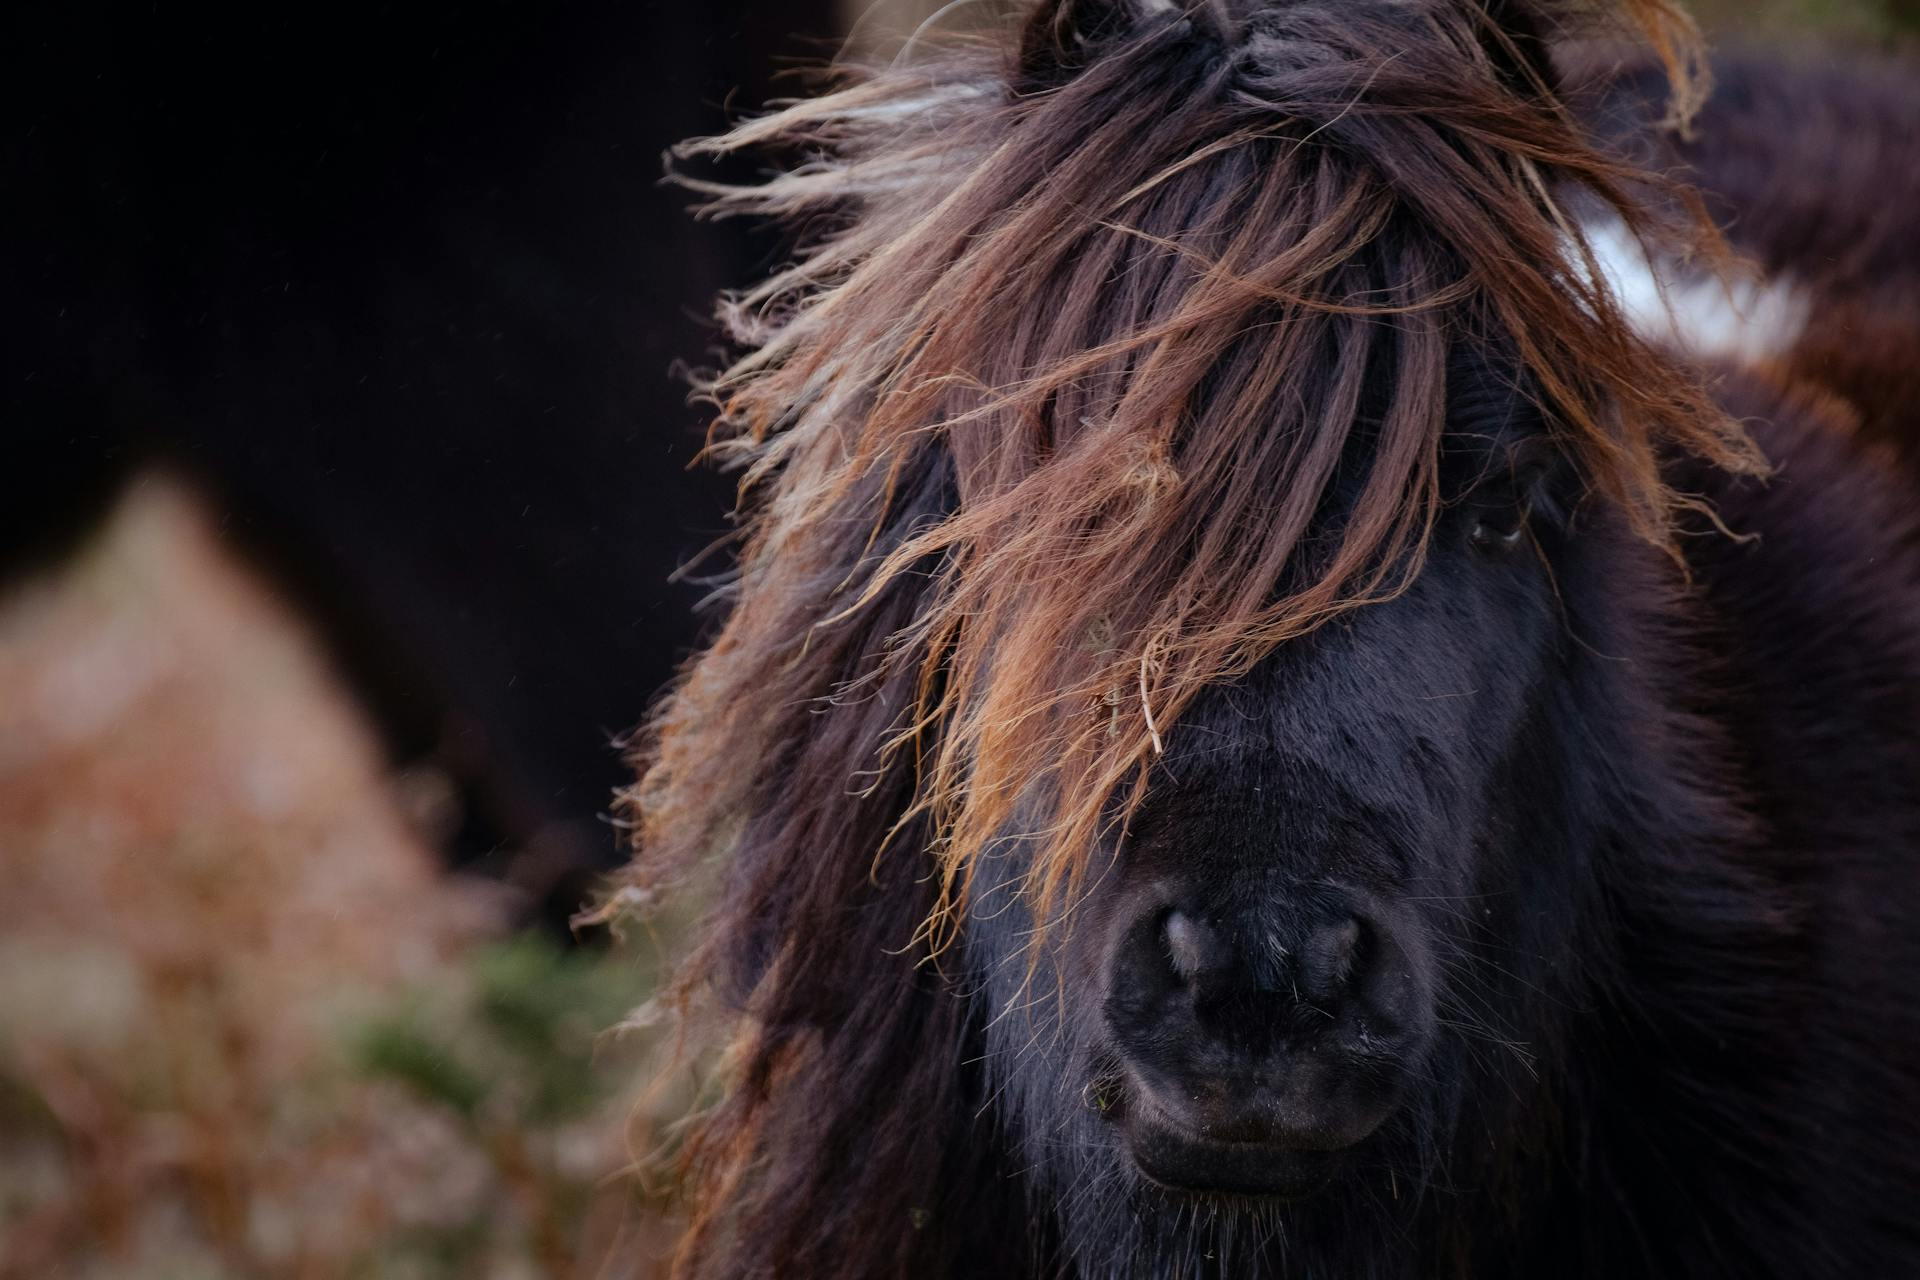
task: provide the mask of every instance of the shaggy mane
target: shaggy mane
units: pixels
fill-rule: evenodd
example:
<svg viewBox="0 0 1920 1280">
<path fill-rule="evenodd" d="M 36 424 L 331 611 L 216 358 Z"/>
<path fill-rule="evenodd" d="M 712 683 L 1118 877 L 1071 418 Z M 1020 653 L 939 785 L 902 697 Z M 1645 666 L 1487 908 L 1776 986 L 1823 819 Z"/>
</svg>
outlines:
<svg viewBox="0 0 1920 1280">
<path fill-rule="evenodd" d="M 1465 0 L 1067 5 L 1055 0 L 1014 29 L 886 68 L 840 68 L 838 88 L 684 149 L 684 158 L 769 152 L 786 166 L 755 186 L 696 182 L 714 215 L 777 218 L 801 236 L 794 262 L 722 308 L 739 360 L 710 380 L 712 457 L 740 470 L 741 536 L 723 624 L 643 730 L 631 807 L 640 852 L 616 905 L 646 902 L 705 864 L 727 869 L 704 949 L 682 973 L 748 1017 L 736 1049 L 736 1097 L 703 1135 L 708 1202 L 738 1194 L 754 1152 L 772 1143 L 757 1117 L 793 1066 L 786 1026 L 832 1013 L 789 1007 L 799 966 L 832 964 L 807 928 L 861 929 L 850 896 L 898 860 L 919 926 L 878 915 L 872 944 L 934 957 L 955 933 L 978 861 L 1016 826 L 1027 836 L 1034 919 L 1058 922 L 1088 882 L 1093 852 L 1129 819 L 1164 737 L 1198 693 L 1343 612 L 1394 595 L 1418 572 L 1436 510 L 1449 348 L 1463 341 L 1499 346 L 1591 487 L 1648 540 L 1666 545 L 1686 499 L 1662 483 L 1659 460 L 1682 451 L 1735 470 L 1760 470 L 1758 454 L 1687 373 L 1632 334 L 1568 206 L 1594 204 L 1668 257 L 1719 251 L 1704 222 L 1656 221 L 1633 195 L 1655 181 L 1595 151 L 1548 88 L 1538 29 L 1582 16 L 1579 7 L 1496 11 Z M 1609 15 L 1637 28 L 1676 72 L 1675 108 L 1695 101 L 1693 28 L 1660 0 L 1633 0 Z"/>
<path fill-rule="evenodd" d="M 687 157 L 769 148 L 804 158 L 759 186 L 705 185 L 709 213 L 783 218 L 811 233 L 799 260 L 722 308 L 728 332 L 747 354 L 704 387 L 718 410 L 709 451 L 743 474 L 744 541 L 725 628 L 655 717 L 640 755 L 641 875 L 720 851 L 762 780 L 746 768 L 816 698 L 861 696 L 818 680 L 817 633 L 846 627 L 905 574 L 920 575 L 925 607 L 872 660 L 917 671 L 917 697 L 873 761 L 846 760 L 848 779 L 910 751 L 920 783 L 908 814 L 931 812 L 944 891 L 935 925 L 952 922 L 975 858 L 1004 828 L 1023 795 L 1052 798 L 1034 881 L 1042 918 L 1079 879 L 1100 831 L 1125 817 L 1165 731 L 1196 694 L 1341 611 L 1391 595 L 1419 569 L 1443 427 L 1445 346 L 1455 333 L 1508 335 L 1562 441 L 1645 538 L 1665 542 L 1682 499 L 1663 486 L 1655 462 L 1668 444 L 1739 470 L 1760 465 L 1747 442 L 1680 368 L 1633 336 L 1563 206 L 1572 187 L 1599 197 L 1641 238 L 1712 246 L 1705 225 L 1654 227 L 1626 189 L 1647 176 L 1623 172 L 1589 147 L 1541 86 L 1505 83 L 1482 43 L 1493 29 L 1467 4 L 1285 5 L 1222 30 L 1213 6 L 1153 14 L 1107 49 L 1057 51 L 1089 62 L 1074 79 L 1048 84 L 989 43 L 899 69 L 841 68 L 846 87 L 682 149 Z M 1369 432 L 1374 454 L 1356 510 L 1303 582 L 1286 577 L 1355 432 Z M 942 453 L 952 460 L 952 509 L 884 544 L 900 483 Z M 1663 5 L 1632 5 L 1666 52 L 1689 33 Z M 1370 374 L 1393 385 L 1375 420 L 1362 413 Z"/>
</svg>

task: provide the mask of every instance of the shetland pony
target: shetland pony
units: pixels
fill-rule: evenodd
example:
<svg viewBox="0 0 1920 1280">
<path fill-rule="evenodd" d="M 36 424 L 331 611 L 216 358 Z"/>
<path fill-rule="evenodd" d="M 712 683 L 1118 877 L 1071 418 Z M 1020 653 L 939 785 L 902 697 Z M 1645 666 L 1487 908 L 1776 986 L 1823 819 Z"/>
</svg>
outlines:
<svg viewBox="0 0 1920 1280">
<path fill-rule="evenodd" d="M 723 1046 L 724 1091 L 680 1149 L 691 1218 L 676 1263 L 682 1276 L 1829 1277 L 1920 1273 L 1920 875 L 1920 540 L 1909 495 L 1764 339 L 1802 329 L 1741 319 L 1737 342 L 1699 343 L 1683 323 L 1698 280 L 1723 269 L 1728 306 L 1765 297 L 1730 264 L 1697 198 L 1579 123 L 1549 49 L 1593 20 L 1637 33 L 1666 70 L 1665 129 L 1693 128 L 1701 81 L 1692 28 L 1661 0 L 1591 7 L 1499 0 L 1046 0 L 1006 29 L 867 75 L 691 151 L 772 150 L 788 163 L 761 186 L 707 186 L 717 211 L 784 218 L 800 237 L 796 261 L 725 308 L 740 359 L 711 380 L 715 456 L 740 469 L 744 525 L 721 624 L 642 734 L 632 807 L 640 851 L 613 911 L 696 892 L 712 907 L 674 994 L 695 1040 Z"/>
</svg>

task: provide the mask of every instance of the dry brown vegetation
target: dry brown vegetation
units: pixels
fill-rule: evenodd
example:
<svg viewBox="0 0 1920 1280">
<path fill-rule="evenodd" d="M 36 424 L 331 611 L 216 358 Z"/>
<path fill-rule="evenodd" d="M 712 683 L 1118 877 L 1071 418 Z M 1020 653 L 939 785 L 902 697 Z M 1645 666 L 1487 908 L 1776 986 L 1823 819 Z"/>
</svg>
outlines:
<svg viewBox="0 0 1920 1280">
<path fill-rule="evenodd" d="M 442 875 L 410 819 L 432 805 L 432 779 L 387 777 L 372 738 L 301 628 L 223 546 L 187 490 L 159 480 L 140 485 L 78 561 L 15 592 L 0 608 L 0 1042 L 0 1277 L 572 1277 L 635 1274 L 655 1250 L 632 1238 L 618 1250 L 629 1270 L 602 1268 L 618 1237 L 653 1217 L 626 1177 L 625 1124 L 641 1046 L 602 1036 L 649 986 L 641 965 L 620 956 L 566 955 L 543 942 L 501 936 L 499 901 L 480 884 Z"/>
</svg>

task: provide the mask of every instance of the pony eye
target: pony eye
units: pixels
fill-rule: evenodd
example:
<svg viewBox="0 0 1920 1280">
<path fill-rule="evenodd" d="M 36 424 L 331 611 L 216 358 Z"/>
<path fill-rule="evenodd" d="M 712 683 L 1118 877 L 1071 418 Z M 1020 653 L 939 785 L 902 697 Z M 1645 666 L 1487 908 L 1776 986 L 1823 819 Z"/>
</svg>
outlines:
<svg viewBox="0 0 1920 1280">
<path fill-rule="evenodd" d="M 1474 549 L 1493 554 L 1504 554 L 1512 551 L 1522 543 L 1527 526 L 1527 514 L 1524 509 L 1516 507 L 1501 511 L 1489 511 L 1481 514 L 1472 527 L 1469 537 Z"/>
</svg>

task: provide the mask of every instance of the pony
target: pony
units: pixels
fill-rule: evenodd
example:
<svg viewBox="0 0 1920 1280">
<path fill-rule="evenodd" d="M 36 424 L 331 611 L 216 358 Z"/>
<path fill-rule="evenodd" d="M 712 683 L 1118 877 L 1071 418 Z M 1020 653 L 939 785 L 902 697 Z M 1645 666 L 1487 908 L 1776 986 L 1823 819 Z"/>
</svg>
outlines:
<svg viewBox="0 0 1920 1280">
<path fill-rule="evenodd" d="M 689 1214 L 674 1266 L 683 1277 L 1802 1277 L 1907 1274 L 1919 1267 L 1920 929 L 1920 536 L 1909 492 L 1833 391 L 1791 376 L 1810 315 L 1741 273 L 1696 194 L 1585 122 L 1553 52 L 1575 38 L 1634 36 L 1665 71 L 1659 130 L 1696 129 L 1706 70 L 1691 23 L 1661 0 L 1605 7 L 1524 0 L 1050 0 L 684 149 L 683 157 L 773 154 L 782 166 L 749 186 L 688 177 L 716 214 L 775 217 L 797 237 L 792 263 L 722 305 L 739 358 L 707 380 L 714 458 L 739 470 L 741 537 L 715 595 L 724 615 L 636 739 L 635 859 L 607 914 L 703 900 L 708 912 L 668 994 L 690 1054 L 712 1053 L 721 1084 L 676 1145 Z M 1694 342 L 1683 321 L 1697 283 L 1718 279 L 1739 340 Z M 1668 302 L 1663 327 L 1635 299 L 1644 284 Z"/>
</svg>

